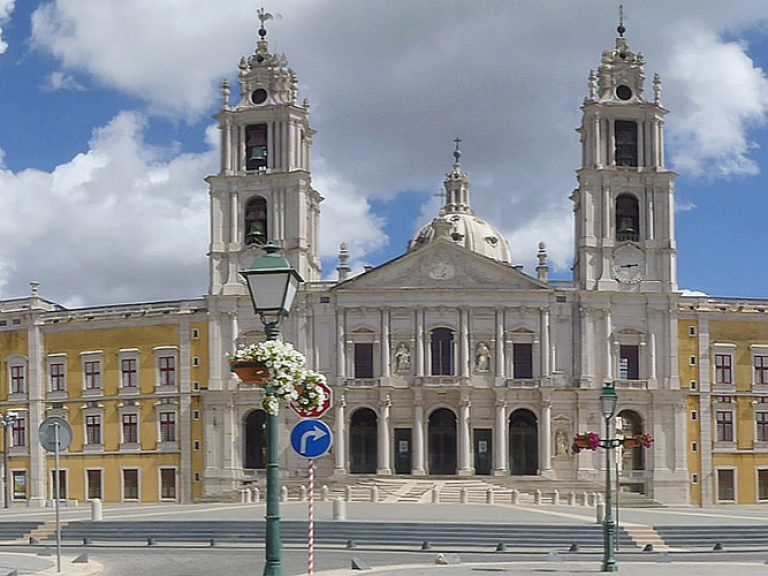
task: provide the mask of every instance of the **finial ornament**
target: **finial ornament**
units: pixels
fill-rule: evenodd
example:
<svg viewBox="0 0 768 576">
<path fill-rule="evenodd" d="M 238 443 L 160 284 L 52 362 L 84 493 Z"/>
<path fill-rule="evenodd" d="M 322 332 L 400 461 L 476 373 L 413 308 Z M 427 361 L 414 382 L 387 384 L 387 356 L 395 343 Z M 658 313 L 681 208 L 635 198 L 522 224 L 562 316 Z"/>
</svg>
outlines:
<svg viewBox="0 0 768 576">
<path fill-rule="evenodd" d="M 458 137 L 453 140 L 454 141 L 456 145 L 455 150 L 453 154 L 455 159 L 455 163 L 457 166 L 460 162 L 461 154 L 460 147 L 460 143 L 463 141 Z"/>
<path fill-rule="evenodd" d="M 623 37 L 626 30 L 624 26 L 624 11 L 623 4 L 619 4 L 619 26 L 617 27 L 617 31 L 620 37 Z"/>
<path fill-rule="evenodd" d="M 265 27 L 265 23 L 269 20 L 273 19 L 273 14 L 267 13 L 264 7 L 257 10 L 257 16 L 260 22 L 259 36 L 262 38 L 266 37 L 267 31 Z"/>
</svg>

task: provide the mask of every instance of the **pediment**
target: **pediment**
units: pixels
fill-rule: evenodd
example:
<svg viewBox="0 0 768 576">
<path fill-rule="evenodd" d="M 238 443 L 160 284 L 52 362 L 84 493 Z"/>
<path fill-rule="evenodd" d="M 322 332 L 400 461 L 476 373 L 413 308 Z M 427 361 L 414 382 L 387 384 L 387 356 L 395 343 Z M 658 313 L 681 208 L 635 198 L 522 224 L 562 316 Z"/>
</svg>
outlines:
<svg viewBox="0 0 768 576">
<path fill-rule="evenodd" d="M 530 277 L 513 267 L 474 253 L 449 241 L 438 239 L 417 250 L 407 253 L 372 270 L 339 284 L 334 290 L 401 289 L 425 289 L 540 290 L 549 288 L 546 284 Z"/>
</svg>

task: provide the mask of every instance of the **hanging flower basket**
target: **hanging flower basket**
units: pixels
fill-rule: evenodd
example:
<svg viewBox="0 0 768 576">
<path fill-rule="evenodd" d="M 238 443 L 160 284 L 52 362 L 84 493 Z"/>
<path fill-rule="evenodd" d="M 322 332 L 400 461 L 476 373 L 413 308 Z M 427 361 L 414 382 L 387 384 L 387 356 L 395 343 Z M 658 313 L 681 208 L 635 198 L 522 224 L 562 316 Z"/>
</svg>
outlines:
<svg viewBox="0 0 768 576">
<path fill-rule="evenodd" d="M 591 432 L 577 434 L 575 437 L 571 448 L 572 452 L 576 454 L 585 449 L 594 450 L 600 447 L 600 437 L 597 433 Z"/>
<path fill-rule="evenodd" d="M 279 411 L 279 400 L 285 400 L 309 409 L 319 408 L 325 400 L 325 395 L 318 383 L 325 383 L 325 376 L 304 368 L 306 358 L 289 343 L 272 340 L 240 347 L 230 357 L 230 367 L 244 383 L 269 386 L 269 390 L 262 403 L 264 410 L 271 415 L 277 415 Z"/>
<path fill-rule="evenodd" d="M 268 381 L 269 375 L 269 371 L 265 363 L 253 361 L 231 361 L 231 369 L 243 383 L 257 385 L 263 385 Z"/>
<path fill-rule="evenodd" d="M 628 449 L 637 448 L 641 446 L 640 442 L 633 436 L 629 437 L 625 437 L 623 440 L 623 447 Z"/>
</svg>

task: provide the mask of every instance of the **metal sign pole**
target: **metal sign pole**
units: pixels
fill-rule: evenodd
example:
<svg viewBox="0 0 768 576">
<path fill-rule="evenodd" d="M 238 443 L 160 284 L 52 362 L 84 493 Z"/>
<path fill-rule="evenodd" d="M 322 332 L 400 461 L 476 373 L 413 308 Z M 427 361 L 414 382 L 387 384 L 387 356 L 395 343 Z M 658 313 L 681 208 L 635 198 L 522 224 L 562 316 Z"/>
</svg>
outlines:
<svg viewBox="0 0 768 576">
<path fill-rule="evenodd" d="M 314 459 L 308 459 L 309 483 L 309 494 L 308 527 L 308 576 L 313 576 L 314 572 L 314 491 Z"/>
<path fill-rule="evenodd" d="M 61 573 L 61 538 L 60 515 L 60 430 L 60 426 L 58 422 L 54 422 L 54 438 L 55 478 L 55 513 L 56 535 L 57 565 L 57 573 Z"/>
</svg>

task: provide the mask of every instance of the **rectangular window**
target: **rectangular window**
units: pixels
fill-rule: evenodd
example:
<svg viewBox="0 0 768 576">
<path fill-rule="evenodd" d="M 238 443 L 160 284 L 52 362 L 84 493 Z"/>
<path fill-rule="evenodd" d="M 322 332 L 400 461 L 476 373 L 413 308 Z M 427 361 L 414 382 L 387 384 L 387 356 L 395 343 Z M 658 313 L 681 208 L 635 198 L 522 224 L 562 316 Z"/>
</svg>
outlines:
<svg viewBox="0 0 768 576">
<path fill-rule="evenodd" d="M 10 366 L 11 393 L 16 394 L 24 394 L 26 391 L 25 381 L 26 367 L 23 365 L 14 365 Z"/>
<path fill-rule="evenodd" d="M 94 361 L 84 361 L 85 389 L 101 389 L 101 363 L 98 359 Z"/>
<path fill-rule="evenodd" d="M 121 361 L 121 386 L 124 388 L 136 388 L 138 384 L 138 362 L 136 358 L 123 358 Z"/>
<path fill-rule="evenodd" d="M 756 420 L 756 431 L 757 441 L 768 442 L 768 412 L 756 412 L 755 416 Z"/>
<path fill-rule="evenodd" d="M 432 331 L 431 342 L 431 375 L 436 376 L 448 376 L 454 374 L 453 350 L 454 342 L 454 336 L 451 330 L 444 328 L 438 328 Z"/>
<path fill-rule="evenodd" d="M 101 444 L 101 415 L 88 415 L 86 418 L 86 444 L 91 445 L 97 445 Z"/>
<path fill-rule="evenodd" d="M 13 500 L 27 500 L 27 478 L 26 471 L 13 471 Z"/>
<path fill-rule="evenodd" d="M 753 360 L 754 364 L 755 378 L 755 384 L 768 384 L 768 356 L 755 355 Z"/>
<path fill-rule="evenodd" d="M 160 412 L 160 442 L 176 442 L 176 412 Z"/>
<path fill-rule="evenodd" d="M 761 469 L 757 471 L 758 475 L 758 499 L 762 501 L 768 500 L 768 469 Z"/>
<path fill-rule="evenodd" d="M 246 126 L 245 130 L 246 150 L 246 170 L 259 170 L 267 168 L 268 151 L 267 146 L 267 124 L 257 124 L 255 125 Z"/>
<path fill-rule="evenodd" d="M 635 380 L 639 379 L 639 346 L 635 345 L 620 345 L 619 350 L 619 380 Z"/>
<path fill-rule="evenodd" d="M 533 345 L 530 343 L 513 343 L 513 377 L 516 379 L 533 379 Z"/>
<path fill-rule="evenodd" d="M 638 167 L 638 130 L 636 121 L 620 120 L 615 120 L 614 124 L 615 140 L 615 162 L 616 166 L 631 167 Z"/>
<path fill-rule="evenodd" d="M 26 419 L 23 417 L 19 417 L 12 423 L 11 427 L 12 445 L 15 447 L 21 447 L 26 446 Z"/>
<path fill-rule="evenodd" d="M 102 499 L 102 471 L 97 469 L 95 470 L 86 470 L 87 480 L 87 498 L 90 500 L 97 499 Z"/>
<path fill-rule="evenodd" d="M 169 499 L 176 500 L 176 469 L 160 469 L 161 491 L 161 499 Z"/>
<path fill-rule="evenodd" d="M 52 363 L 49 365 L 50 387 L 51 392 L 60 392 L 65 390 L 65 365 L 62 363 Z"/>
<path fill-rule="evenodd" d="M 731 442 L 734 440 L 733 431 L 733 413 L 730 411 L 716 411 L 716 427 L 717 441 L 726 442 Z"/>
<path fill-rule="evenodd" d="M 159 378 L 159 386 L 175 386 L 176 382 L 176 360 L 175 356 L 161 356 L 158 358 Z"/>
<path fill-rule="evenodd" d="M 717 484 L 718 494 L 717 496 L 719 501 L 735 501 L 735 474 L 733 469 L 721 469 L 717 471 Z"/>
<path fill-rule="evenodd" d="M 137 469 L 123 469 L 123 500 L 139 500 L 139 477 Z"/>
<path fill-rule="evenodd" d="M 134 444 L 138 443 L 138 414 L 122 414 L 122 433 L 123 443 L 128 444 Z"/>
<path fill-rule="evenodd" d="M 59 470 L 59 499 L 66 500 L 67 496 L 67 470 Z M 52 498 L 56 498 L 56 470 L 51 470 L 51 494 Z"/>
<path fill-rule="evenodd" d="M 729 354 L 715 354 L 715 382 L 718 384 L 732 384 L 732 356 Z"/>
<path fill-rule="evenodd" d="M 354 343 L 354 370 L 355 378 L 373 378 L 373 368 L 374 354 L 373 343 Z"/>
</svg>

